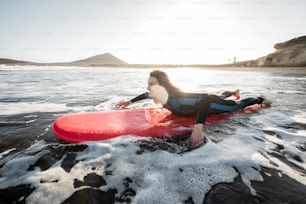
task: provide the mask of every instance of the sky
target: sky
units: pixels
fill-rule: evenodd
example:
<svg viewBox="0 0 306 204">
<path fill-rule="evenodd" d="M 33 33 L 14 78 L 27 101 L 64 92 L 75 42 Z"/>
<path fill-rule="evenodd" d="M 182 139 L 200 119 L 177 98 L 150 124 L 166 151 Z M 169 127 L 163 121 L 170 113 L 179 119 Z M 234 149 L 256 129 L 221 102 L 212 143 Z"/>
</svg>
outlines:
<svg viewBox="0 0 306 204">
<path fill-rule="evenodd" d="M 108 52 L 128 63 L 137 64 L 147 63 L 152 64 L 218 64 L 232 62 L 235 57 L 237 61 L 255 59 L 273 52 L 275 43 L 282 42 L 306 34 L 306 0 L 184 0 L 0 0 L 0 58 L 8 58 L 39 62 L 63 62 L 77 60 Z"/>
</svg>

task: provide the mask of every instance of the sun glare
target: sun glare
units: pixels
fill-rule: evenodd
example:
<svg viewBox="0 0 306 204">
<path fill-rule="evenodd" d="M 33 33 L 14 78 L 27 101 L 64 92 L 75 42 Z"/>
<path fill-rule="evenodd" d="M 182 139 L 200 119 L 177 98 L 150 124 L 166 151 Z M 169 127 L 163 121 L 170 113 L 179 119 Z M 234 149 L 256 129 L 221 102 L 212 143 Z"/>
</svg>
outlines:
<svg viewBox="0 0 306 204">
<path fill-rule="evenodd" d="M 236 19 L 231 17 L 231 11 L 227 8 L 217 3 L 207 3 L 185 2 L 181 1 L 176 3 L 165 5 L 147 14 L 147 18 L 142 29 L 146 35 L 140 35 L 141 33 L 130 42 L 133 51 L 127 49 L 124 55 L 128 54 L 134 63 L 141 61 L 140 63 L 167 64 L 217 64 L 233 62 L 236 57 L 241 55 L 241 46 L 243 46 L 244 40 L 240 39 Z"/>
</svg>

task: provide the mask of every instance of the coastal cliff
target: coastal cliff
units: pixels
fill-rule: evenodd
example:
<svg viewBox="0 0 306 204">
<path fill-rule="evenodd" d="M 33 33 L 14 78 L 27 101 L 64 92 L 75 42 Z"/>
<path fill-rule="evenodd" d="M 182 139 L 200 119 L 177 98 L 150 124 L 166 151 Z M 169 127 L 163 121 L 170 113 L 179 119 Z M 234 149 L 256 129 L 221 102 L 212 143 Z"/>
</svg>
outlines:
<svg viewBox="0 0 306 204">
<path fill-rule="evenodd" d="M 302 36 L 284 42 L 275 44 L 274 47 L 276 49 L 274 53 L 271 53 L 254 61 L 250 61 L 247 65 L 248 66 L 270 67 L 305 67 L 306 65 L 306 36 Z"/>
</svg>

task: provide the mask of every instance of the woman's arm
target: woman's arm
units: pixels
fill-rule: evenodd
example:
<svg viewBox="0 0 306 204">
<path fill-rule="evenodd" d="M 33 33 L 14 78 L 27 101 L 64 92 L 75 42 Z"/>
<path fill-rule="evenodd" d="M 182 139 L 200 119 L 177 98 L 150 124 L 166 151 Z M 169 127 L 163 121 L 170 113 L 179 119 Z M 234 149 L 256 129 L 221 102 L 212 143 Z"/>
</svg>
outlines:
<svg viewBox="0 0 306 204">
<path fill-rule="evenodd" d="M 142 94 L 141 94 L 132 99 L 128 101 L 120 102 L 116 104 L 116 107 L 122 109 L 120 108 L 124 108 L 135 102 L 149 98 L 149 93 L 147 92 Z"/>
<path fill-rule="evenodd" d="M 130 100 L 131 102 L 132 103 L 142 100 L 150 98 L 149 97 L 149 93 L 147 92 L 142 94 L 141 94 Z"/>
<path fill-rule="evenodd" d="M 193 128 L 192 135 L 191 133 L 190 141 L 193 146 L 200 144 L 204 139 L 204 135 L 203 130 L 205 122 L 210 110 L 211 98 L 210 96 L 205 94 L 206 95 L 203 95 L 198 107 L 195 124 Z"/>
</svg>

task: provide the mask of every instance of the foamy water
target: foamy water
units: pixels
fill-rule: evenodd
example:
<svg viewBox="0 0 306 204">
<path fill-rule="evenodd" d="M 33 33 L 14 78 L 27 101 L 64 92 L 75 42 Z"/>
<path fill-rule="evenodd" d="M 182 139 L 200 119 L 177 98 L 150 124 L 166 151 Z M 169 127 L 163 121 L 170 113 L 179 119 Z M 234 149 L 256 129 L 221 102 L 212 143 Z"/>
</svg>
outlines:
<svg viewBox="0 0 306 204">
<path fill-rule="evenodd" d="M 0 73 L 0 105 L 1 111 L 0 128 L 0 198 L 0 202 L 53 203 L 71 202 L 86 203 L 86 201 L 103 203 L 107 201 L 120 203 L 198 203 L 209 202 L 219 186 L 228 183 L 234 185 L 239 177 L 242 181 L 242 186 L 236 188 L 238 198 L 226 191 L 222 191 L 229 201 L 238 202 L 244 191 L 249 192 L 250 197 L 262 202 L 271 203 L 278 201 L 303 203 L 306 199 L 302 192 L 306 191 L 306 130 L 306 108 L 304 104 L 306 81 L 306 76 L 287 74 L 273 74 L 260 72 L 218 71 L 195 69 L 165 69 L 175 83 L 185 91 L 201 91 L 217 93 L 222 91 L 240 88 L 242 97 L 266 95 L 274 101 L 274 106 L 254 113 L 242 115 L 206 128 L 204 132 L 209 140 L 205 145 L 190 151 L 184 141 L 143 138 L 130 135 L 106 141 L 77 144 L 66 144 L 55 138 L 50 129 L 55 118 L 66 113 L 114 109 L 114 104 L 121 100 L 125 100 L 146 91 L 146 82 L 150 69 L 123 69 L 91 68 L 17 67 L 11 70 L 7 67 L 2 67 Z M 276 190 L 278 186 L 300 186 L 289 195 L 276 191 L 272 198 L 265 188 L 270 182 L 270 177 Z M 152 101 L 147 100 L 134 104 L 131 108 L 143 107 L 153 105 Z M 21 192 L 12 196 L 8 194 L 17 189 Z"/>
</svg>

